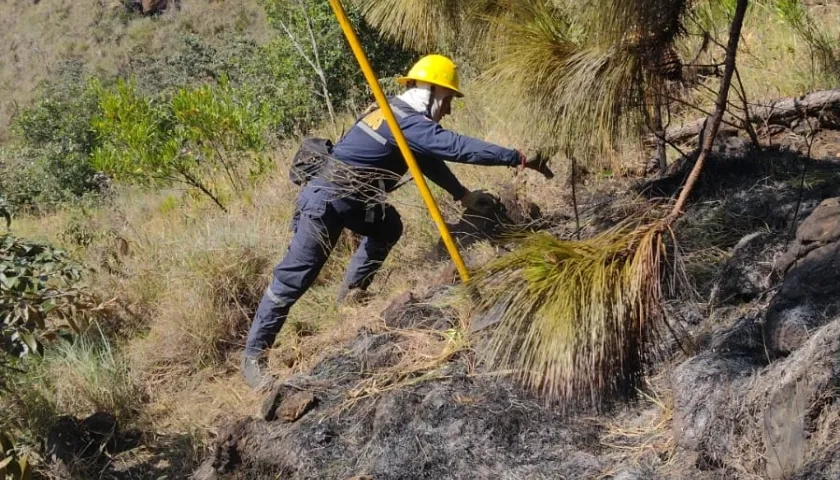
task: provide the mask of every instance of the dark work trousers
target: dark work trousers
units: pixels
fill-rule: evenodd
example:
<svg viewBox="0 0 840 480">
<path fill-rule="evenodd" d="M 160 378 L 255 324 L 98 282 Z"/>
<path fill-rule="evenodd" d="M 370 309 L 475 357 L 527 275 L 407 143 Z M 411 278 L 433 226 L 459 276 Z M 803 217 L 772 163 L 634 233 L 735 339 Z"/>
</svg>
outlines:
<svg viewBox="0 0 840 480">
<path fill-rule="evenodd" d="M 292 224 L 293 236 L 284 259 L 274 268 L 273 278 L 260 303 L 249 332 L 244 355 L 252 357 L 258 356 L 273 344 L 293 305 L 312 285 L 336 244 L 343 229 L 346 228 L 365 237 L 351 260 L 344 282 L 349 288 L 367 288 L 390 251 L 402 234 L 403 226 L 399 213 L 390 205 L 367 206 L 364 202 L 339 194 L 337 188 L 326 182 L 315 180 L 304 187 L 298 196 Z"/>
</svg>

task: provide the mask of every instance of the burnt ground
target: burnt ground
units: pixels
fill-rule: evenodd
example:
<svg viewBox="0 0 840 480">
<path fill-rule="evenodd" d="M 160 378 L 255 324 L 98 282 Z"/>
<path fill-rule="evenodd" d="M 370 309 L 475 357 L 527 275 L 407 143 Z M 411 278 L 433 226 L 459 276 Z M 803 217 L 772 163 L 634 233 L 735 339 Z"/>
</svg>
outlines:
<svg viewBox="0 0 840 480">
<path fill-rule="evenodd" d="M 668 301 L 669 315 L 694 335 L 691 353 L 674 348 L 670 357 L 649 368 L 649 388 L 638 401 L 599 415 L 583 411 L 563 417 L 504 378 L 486 373 L 469 350 L 455 355 L 437 369 L 400 376 L 392 367 L 402 361 L 408 339 L 403 329 L 451 329 L 458 321 L 443 300 L 451 286 L 441 285 L 397 299 L 383 316 L 381 329 L 364 329 L 338 353 L 326 356 L 310 373 L 285 380 L 267 397 L 261 417 L 245 418 L 224 427 L 195 478 L 396 479 L 453 478 L 653 478 L 837 478 L 840 473 L 840 441 L 834 437 L 840 418 L 837 400 L 840 389 L 840 308 L 840 204 L 840 166 L 833 159 L 807 160 L 791 150 L 774 148 L 757 154 L 741 148 L 713 157 L 676 235 L 692 286 Z M 619 197 L 603 198 L 595 191 L 584 191 L 579 199 L 588 234 L 613 224 L 629 212 L 654 209 L 658 199 L 675 193 L 692 162 L 687 158 L 667 176 L 628 189 Z M 571 231 L 568 214 L 548 223 L 558 235 Z"/>
<path fill-rule="evenodd" d="M 673 346 L 659 362 L 648 366 L 647 386 L 636 401 L 604 412 L 578 411 L 563 416 L 504 377 L 487 372 L 470 349 L 456 350 L 432 368 L 404 369 L 419 331 L 436 332 L 445 339 L 457 334 L 458 314 L 447 300 L 457 288 L 445 282 L 396 298 L 375 327 L 362 328 L 349 343 L 325 354 L 311 371 L 280 381 L 268 395 L 259 415 L 222 425 L 193 479 L 411 479 L 478 478 L 509 479 L 606 478 L 621 479 L 840 478 L 840 401 L 840 240 L 840 166 L 829 141 L 826 156 L 812 161 L 785 147 L 753 152 L 738 143 L 723 145 L 707 167 L 675 234 L 689 283 L 666 302 L 668 317 L 691 333 L 694 342 L 683 349 Z M 676 163 L 665 177 L 632 184 L 627 179 L 583 184 L 578 199 L 584 236 L 594 234 L 632 214 L 661 209 L 661 199 L 675 194 L 692 163 L 691 157 Z M 455 236 L 468 242 L 520 227 L 547 229 L 566 239 L 577 233 L 570 208 L 545 214 L 525 200 L 501 197 L 503 228 L 482 231 L 473 219 L 455 226 Z"/>
</svg>

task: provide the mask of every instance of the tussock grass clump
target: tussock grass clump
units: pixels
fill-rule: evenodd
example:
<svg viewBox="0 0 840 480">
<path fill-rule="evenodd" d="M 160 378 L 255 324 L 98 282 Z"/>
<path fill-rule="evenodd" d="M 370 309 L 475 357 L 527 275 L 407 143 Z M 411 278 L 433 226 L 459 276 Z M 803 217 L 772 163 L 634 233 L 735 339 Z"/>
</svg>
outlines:
<svg viewBox="0 0 840 480">
<path fill-rule="evenodd" d="M 644 363 L 655 355 L 660 332 L 668 326 L 660 308 L 666 246 L 661 222 L 643 226 L 626 222 L 597 236 L 581 241 L 561 241 L 543 232 L 525 237 L 518 249 L 486 265 L 470 284 L 480 293 L 479 310 L 500 311 L 499 324 L 490 339 L 486 353 L 492 367 L 512 370 L 526 386 L 543 395 L 550 401 L 561 401 L 563 408 L 577 403 L 601 407 L 611 400 L 631 397 L 641 384 Z"/>
<path fill-rule="evenodd" d="M 184 261 L 167 291 L 163 293 L 156 313 L 158 317 L 152 326 L 147 338 L 136 344 L 135 358 L 143 372 L 154 377 L 167 378 L 175 371 L 188 374 L 207 367 L 217 366 L 225 361 L 226 355 L 244 345 L 244 336 L 266 284 L 264 278 L 270 259 L 253 250 L 239 246 L 229 246 L 203 252 L 194 252 Z"/>
<path fill-rule="evenodd" d="M 56 404 L 61 412 L 71 412 L 80 416 L 86 416 L 96 412 L 107 412 L 112 414 L 122 423 L 128 422 L 137 414 L 142 403 L 142 399 L 127 359 L 117 352 L 105 336 L 90 331 L 71 342 L 61 343 L 47 358 L 46 364 L 47 378 L 54 392 Z"/>
</svg>

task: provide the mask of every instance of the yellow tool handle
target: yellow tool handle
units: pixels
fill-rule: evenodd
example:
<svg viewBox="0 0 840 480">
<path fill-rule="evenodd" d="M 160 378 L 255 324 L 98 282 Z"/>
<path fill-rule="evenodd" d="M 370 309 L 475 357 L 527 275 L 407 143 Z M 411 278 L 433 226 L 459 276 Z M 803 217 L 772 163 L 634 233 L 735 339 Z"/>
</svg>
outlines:
<svg viewBox="0 0 840 480">
<path fill-rule="evenodd" d="M 383 91 L 341 3 L 340 0 L 330 0 L 330 4 L 348 41 L 369 85 L 373 91 L 375 98 L 395 139 L 433 219 L 464 283 L 469 282 L 469 273 L 428 186 L 422 173 L 398 123 Z"/>
</svg>

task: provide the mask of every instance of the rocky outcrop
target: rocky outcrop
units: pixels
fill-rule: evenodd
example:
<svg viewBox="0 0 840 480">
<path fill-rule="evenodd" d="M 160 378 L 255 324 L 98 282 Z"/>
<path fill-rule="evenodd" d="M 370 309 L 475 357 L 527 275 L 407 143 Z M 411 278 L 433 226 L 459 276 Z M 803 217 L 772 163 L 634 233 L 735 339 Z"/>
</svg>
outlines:
<svg viewBox="0 0 840 480">
<path fill-rule="evenodd" d="M 799 348 L 818 328 L 840 313 L 840 233 L 840 198 L 824 200 L 802 223 L 797 232 L 795 243 L 778 263 L 777 269 L 785 273 L 780 289 L 768 307 L 764 327 L 764 337 L 769 353 L 774 356 L 784 356 Z"/>
<path fill-rule="evenodd" d="M 826 429 L 834 429 L 840 422 L 840 410 L 834 405 L 840 397 L 840 314 L 837 295 L 840 291 L 840 240 L 838 199 L 830 199 L 823 202 L 800 226 L 795 244 L 784 256 L 783 265 L 790 265 L 763 318 L 745 318 L 716 336 L 706 350 L 680 364 L 671 375 L 675 397 L 674 438 L 701 469 L 756 473 L 770 479 L 793 478 L 837 478 L 840 462 L 835 459 L 840 450 L 840 445 Z"/>
</svg>

